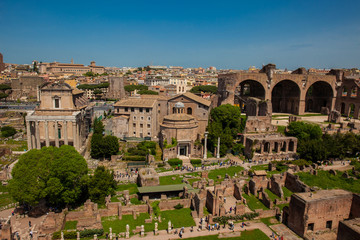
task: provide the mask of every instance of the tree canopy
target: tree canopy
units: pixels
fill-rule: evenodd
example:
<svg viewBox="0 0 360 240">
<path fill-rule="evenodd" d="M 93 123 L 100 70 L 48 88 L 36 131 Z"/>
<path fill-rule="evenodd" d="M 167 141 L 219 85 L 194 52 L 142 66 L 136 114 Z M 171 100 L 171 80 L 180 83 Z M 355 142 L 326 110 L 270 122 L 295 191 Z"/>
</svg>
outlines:
<svg viewBox="0 0 360 240">
<path fill-rule="evenodd" d="M 97 84 L 82 84 L 78 86 L 77 87 L 77 88 L 82 90 L 89 89 L 94 90 L 96 89 L 107 88 L 109 87 L 109 83 L 107 82 L 103 83 Z"/>
<path fill-rule="evenodd" d="M 7 90 L 12 89 L 10 85 L 4 84 L 0 84 L 0 90 L 3 91 Z"/>
<path fill-rule="evenodd" d="M 216 86 L 208 85 L 204 85 L 202 86 L 196 86 L 191 89 L 190 92 L 195 94 L 198 93 L 204 92 L 209 93 L 216 94 L 217 92 L 217 88 Z"/>
<path fill-rule="evenodd" d="M 241 116 L 240 108 L 229 104 L 225 104 L 215 108 L 211 110 L 210 114 L 210 118 L 208 127 L 209 135 L 209 140 L 208 145 L 209 149 L 213 151 L 216 146 L 218 141 L 218 137 L 220 137 L 220 154 L 224 155 L 232 148 L 234 144 L 234 140 L 237 136 L 237 134 L 242 132 L 244 128 L 245 124 L 245 117 Z M 237 145 L 237 151 L 239 148 Z"/>
<path fill-rule="evenodd" d="M 14 167 L 12 171 L 12 178 L 9 182 L 9 187 L 10 193 L 14 199 L 22 204 L 27 204 L 31 206 L 38 204 L 40 200 L 46 200 L 47 204 L 54 207 L 75 206 L 85 200 L 87 196 L 87 190 L 88 172 L 86 160 L 72 146 L 64 145 L 59 148 L 53 147 L 44 147 L 40 150 L 36 149 L 31 150 L 20 156 L 19 160 Z"/>
<path fill-rule="evenodd" d="M 125 91 L 130 92 L 134 91 L 135 90 L 140 90 L 138 91 L 144 90 L 148 90 L 148 86 L 144 85 L 126 85 L 128 86 L 124 86 Z"/>
<path fill-rule="evenodd" d="M 15 128 L 10 126 L 5 126 L 3 127 L 2 127 L 0 131 L 1 131 L 1 136 L 6 138 L 9 137 L 10 137 L 16 134 L 16 132 L 17 132 Z"/>
<path fill-rule="evenodd" d="M 143 95 L 159 95 L 159 93 L 155 91 L 149 90 L 142 90 L 138 91 L 138 94 Z"/>
<path fill-rule="evenodd" d="M 96 168 L 96 169 L 93 176 L 90 178 L 89 185 L 91 187 L 89 190 L 89 196 L 91 200 L 97 203 L 102 204 L 105 202 L 105 197 L 109 195 L 114 195 L 117 184 L 114 178 L 114 177 L 113 173 L 108 170 L 103 166 L 100 166 Z"/>
</svg>

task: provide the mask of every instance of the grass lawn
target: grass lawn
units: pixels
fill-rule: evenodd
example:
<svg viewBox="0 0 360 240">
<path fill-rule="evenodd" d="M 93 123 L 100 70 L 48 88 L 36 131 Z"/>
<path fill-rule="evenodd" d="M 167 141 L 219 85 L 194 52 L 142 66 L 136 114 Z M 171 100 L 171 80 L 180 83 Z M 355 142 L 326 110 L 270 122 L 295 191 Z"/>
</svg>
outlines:
<svg viewBox="0 0 360 240">
<path fill-rule="evenodd" d="M 282 209 L 286 206 L 289 206 L 289 203 L 283 203 L 285 204 L 281 204 L 275 205 L 281 209 L 279 210 L 284 210 Z"/>
<path fill-rule="evenodd" d="M 279 197 L 268 189 L 265 189 L 265 191 L 268 195 L 272 202 L 273 201 L 276 199 L 280 199 L 280 197 Z"/>
<path fill-rule="evenodd" d="M 269 239 L 265 233 L 258 229 L 253 229 L 255 230 L 246 231 L 242 231 L 240 237 L 221 238 L 218 237 L 218 235 L 211 235 L 198 237 L 192 238 L 186 238 L 184 239 L 191 240 L 221 240 L 219 239 L 224 240 L 267 240 Z"/>
<path fill-rule="evenodd" d="M 78 221 L 66 221 L 64 228 L 64 230 L 71 230 L 76 229 L 76 228 Z"/>
<path fill-rule="evenodd" d="M 259 220 L 268 226 L 275 225 L 275 224 L 279 224 L 279 221 L 274 217 L 270 217 L 266 218 L 262 218 Z"/>
<path fill-rule="evenodd" d="M 291 195 L 294 193 L 285 187 L 282 187 L 283 192 L 284 196 L 284 198 L 291 197 Z"/>
<path fill-rule="evenodd" d="M 118 185 L 116 190 L 119 191 L 129 190 L 129 194 L 132 195 L 130 194 L 134 194 L 138 193 L 137 185 L 136 184 L 132 184 L 133 183 L 129 184 L 120 184 Z"/>
<path fill-rule="evenodd" d="M 0 194 L 0 207 L 2 207 L 12 203 L 16 203 L 15 202 L 10 195 L 11 194 L 8 194 L 7 186 L 4 186 L 0 184 L 0 192 L 2 192 L 2 194 Z M 6 192 L 6 194 L 3 193 Z"/>
<path fill-rule="evenodd" d="M 141 201 L 137 198 L 131 198 L 130 201 L 132 204 L 137 205 L 143 204 L 145 203 Z"/>
<path fill-rule="evenodd" d="M 342 189 L 353 192 L 358 193 L 360 193 L 360 180 L 356 179 L 350 178 L 347 179 L 341 176 L 343 172 L 337 172 L 337 175 L 335 176 L 326 171 L 318 171 L 318 175 L 312 175 L 309 173 L 301 172 L 297 173 L 302 181 L 306 184 L 310 186 L 315 186 L 319 187 L 323 189 Z"/>
<path fill-rule="evenodd" d="M 145 219 L 149 219 L 150 215 L 147 213 L 142 213 L 136 218 L 138 219 L 133 219 L 133 215 L 123 215 L 121 220 L 118 219 L 117 216 L 107 217 L 102 217 L 102 224 L 105 232 L 109 232 L 109 228 L 112 227 L 112 231 L 115 233 L 126 232 L 126 224 L 129 224 L 130 232 L 138 226 L 144 225 L 145 229 L 145 232 L 150 232 L 154 230 L 154 226 L 155 220 L 151 223 L 145 223 Z M 191 215 L 191 210 L 188 208 L 183 208 L 183 209 L 163 211 L 160 214 L 162 221 L 158 223 L 158 229 L 163 230 L 167 229 L 169 220 L 171 221 L 175 228 L 195 226 L 195 223 Z"/>
<path fill-rule="evenodd" d="M 268 164 L 265 164 L 261 165 L 255 165 L 250 168 L 253 170 L 268 170 Z"/>
<path fill-rule="evenodd" d="M 253 195 L 252 194 L 248 195 L 244 193 L 242 195 L 246 200 L 247 204 L 250 209 L 254 211 L 256 209 L 261 209 L 268 210 L 268 208 L 259 200 Z"/>
<path fill-rule="evenodd" d="M 161 176 L 159 177 L 160 185 L 164 185 L 181 184 L 182 182 L 182 178 L 178 177 L 181 175 L 172 175 L 168 176 Z M 175 177 L 175 180 L 172 180 L 172 177 Z"/>
<path fill-rule="evenodd" d="M 111 202 L 120 202 L 119 198 L 117 198 L 121 196 L 115 195 L 115 196 L 111 196 Z"/>
<path fill-rule="evenodd" d="M 214 170 L 210 170 L 208 176 L 209 179 L 213 179 L 216 182 L 220 181 L 224 179 L 226 172 L 229 176 L 233 177 L 235 173 L 239 173 L 240 171 L 244 170 L 244 168 L 240 166 L 232 166 L 232 167 L 216 169 Z M 218 174 L 219 175 L 221 175 L 222 179 L 217 179 Z"/>
</svg>

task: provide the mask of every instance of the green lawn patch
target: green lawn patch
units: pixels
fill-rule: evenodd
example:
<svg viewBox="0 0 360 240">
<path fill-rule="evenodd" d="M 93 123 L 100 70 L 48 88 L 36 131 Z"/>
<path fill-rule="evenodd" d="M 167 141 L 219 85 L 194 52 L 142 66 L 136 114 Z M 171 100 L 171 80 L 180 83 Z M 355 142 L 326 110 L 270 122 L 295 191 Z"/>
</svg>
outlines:
<svg viewBox="0 0 360 240">
<path fill-rule="evenodd" d="M 262 218 L 259 220 L 268 226 L 275 225 L 275 224 L 279 224 L 278 220 L 274 217 L 270 217 L 266 218 Z"/>
<path fill-rule="evenodd" d="M 279 126 L 281 125 L 277 126 L 277 132 L 281 133 L 281 134 L 285 135 L 285 132 L 286 126 Z"/>
<path fill-rule="evenodd" d="M 120 202 L 119 198 L 117 198 L 121 196 L 115 195 L 115 196 L 111 196 L 111 202 Z"/>
<path fill-rule="evenodd" d="M 130 201 L 132 204 L 137 205 L 143 204 L 144 203 L 137 198 L 131 198 Z"/>
<path fill-rule="evenodd" d="M 212 179 L 217 182 L 219 181 L 219 179 L 217 179 L 218 174 L 219 176 L 220 174 L 223 180 L 225 176 L 225 174 L 227 174 L 232 177 L 233 177 L 235 173 L 239 173 L 240 171 L 244 170 L 244 168 L 240 166 L 232 166 L 232 167 L 216 169 L 214 170 L 210 170 L 208 176 L 209 179 Z"/>
<path fill-rule="evenodd" d="M 64 230 L 72 230 L 76 229 L 78 221 L 66 221 L 64 228 Z"/>
<path fill-rule="evenodd" d="M 358 193 L 360 193 L 360 180 L 351 178 L 346 178 L 342 177 L 342 172 L 338 172 L 335 176 L 331 174 L 327 171 L 318 171 L 318 175 L 312 175 L 309 173 L 301 172 L 297 173 L 297 174 L 304 183 L 310 186 L 316 186 L 323 189 L 342 189 L 353 192 Z"/>
<path fill-rule="evenodd" d="M 145 232 L 150 232 L 154 230 L 155 221 L 152 221 L 152 223 L 145 223 L 145 219 L 149 219 L 150 215 L 147 213 L 142 213 L 136 218 L 138 219 L 133 219 L 133 215 L 123 215 L 120 221 L 117 216 L 107 217 L 102 217 L 102 225 L 105 232 L 109 232 L 109 228 L 111 227 L 113 232 L 115 233 L 126 232 L 126 224 L 129 224 L 130 232 L 138 226 L 144 225 Z M 163 211 L 160 214 L 162 221 L 158 223 L 158 230 L 166 230 L 168 226 L 168 221 L 170 220 L 174 226 L 174 228 L 178 228 L 185 227 L 195 226 L 195 223 L 191 215 L 191 210 L 188 208 L 183 208 L 183 209 Z"/>
<path fill-rule="evenodd" d="M 284 198 L 291 197 L 291 195 L 294 193 L 285 187 L 282 187 L 283 192 L 284 196 Z"/>
<path fill-rule="evenodd" d="M 265 164 L 261 165 L 255 165 L 250 168 L 253 170 L 268 170 L 268 164 Z"/>
<path fill-rule="evenodd" d="M 190 238 L 184 238 L 187 240 L 230 240 L 269 240 L 269 237 L 259 229 L 253 229 L 255 230 L 246 231 L 242 231 L 240 237 L 221 238 L 219 238 L 219 235 L 211 235 L 198 237 Z"/>
<path fill-rule="evenodd" d="M 261 209 L 268 210 L 268 208 L 258 199 L 253 195 L 252 194 L 248 195 L 244 193 L 242 195 L 246 200 L 247 204 L 250 209 L 254 211 L 256 209 Z"/>
<path fill-rule="evenodd" d="M 7 186 L 4 186 L 0 184 L 0 192 L 2 192 L 2 194 L 0 194 L 0 207 L 2 207 L 12 203 L 16 203 L 15 202 L 12 198 L 10 194 L 8 194 L 8 191 Z M 7 194 L 4 194 L 5 193 Z"/>
<path fill-rule="evenodd" d="M 118 185 L 116 190 L 119 191 L 129 190 L 129 194 L 132 195 L 130 194 L 134 194 L 138 193 L 137 185 L 132 183 L 130 184 L 120 184 Z"/>
<path fill-rule="evenodd" d="M 281 209 L 279 210 L 283 210 L 283 209 L 286 205 L 288 208 L 289 204 L 290 203 L 283 203 L 285 204 L 281 204 L 275 205 Z"/>
<path fill-rule="evenodd" d="M 279 197 L 268 189 L 265 189 L 265 191 L 268 195 L 271 201 L 274 201 L 276 199 L 280 199 L 280 197 Z"/>
<path fill-rule="evenodd" d="M 168 176 L 161 176 L 159 177 L 160 185 L 166 185 L 181 184 L 182 182 L 182 178 L 178 177 L 181 175 L 172 175 Z M 175 180 L 171 179 L 174 177 L 175 177 Z"/>
</svg>

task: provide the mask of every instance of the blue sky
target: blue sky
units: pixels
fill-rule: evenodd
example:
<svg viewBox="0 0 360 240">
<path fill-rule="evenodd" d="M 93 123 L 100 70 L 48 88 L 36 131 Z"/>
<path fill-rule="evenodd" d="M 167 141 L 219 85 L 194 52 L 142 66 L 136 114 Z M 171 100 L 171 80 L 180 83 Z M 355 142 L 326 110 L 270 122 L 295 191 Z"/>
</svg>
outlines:
<svg viewBox="0 0 360 240">
<path fill-rule="evenodd" d="M 22 64 L 37 60 L 45 62 L 51 61 L 69 62 L 72 57 L 76 63 L 88 64 L 94 59 L 98 65 L 109 66 L 129 66 L 166 65 L 190 67 L 203 67 L 214 66 L 218 68 L 246 69 L 253 65 L 259 67 L 270 62 L 275 63 L 278 68 L 294 69 L 298 67 L 335 68 L 345 68 L 360 67 L 360 1 L 356 0 L 331 1 L 316 0 L 252 1 L 199 1 L 193 0 L 169 1 L 91 1 L 48 1 L 37 0 L 33 1 L 0 0 L 0 50 L 3 54 L 5 62 Z"/>
</svg>

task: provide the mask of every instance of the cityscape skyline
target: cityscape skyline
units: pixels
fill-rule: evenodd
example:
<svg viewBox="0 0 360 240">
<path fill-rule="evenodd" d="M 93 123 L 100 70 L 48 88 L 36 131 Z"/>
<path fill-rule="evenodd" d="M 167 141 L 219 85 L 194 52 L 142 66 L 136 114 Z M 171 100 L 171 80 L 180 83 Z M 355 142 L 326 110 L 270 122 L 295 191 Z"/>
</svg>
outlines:
<svg viewBox="0 0 360 240">
<path fill-rule="evenodd" d="M 193 67 L 203 67 L 214 66 L 220 69 L 245 69 L 252 65 L 259 67 L 270 62 L 274 63 L 280 68 L 294 69 L 299 67 L 330 68 L 358 68 L 360 57 L 360 28 L 357 24 L 360 18 L 356 12 L 360 3 L 352 0 L 346 1 L 346 5 L 338 1 L 287 1 L 258 1 L 254 3 L 231 1 L 199 1 L 195 3 L 188 1 L 176 4 L 158 0 L 155 4 L 139 1 L 135 3 L 109 1 L 105 4 L 93 1 L 79 2 L 64 1 L 61 6 L 56 3 L 42 1 L 32 2 L 21 1 L 13 2 L 5 0 L 0 3 L 0 22 L 3 26 L 0 41 L 0 51 L 4 56 L 4 62 L 9 63 L 25 64 L 35 60 L 46 62 L 69 62 L 72 57 L 75 63 L 87 64 L 94 59 L 99 66 L 136 66 L 157 65 Z"/>
</svg>

